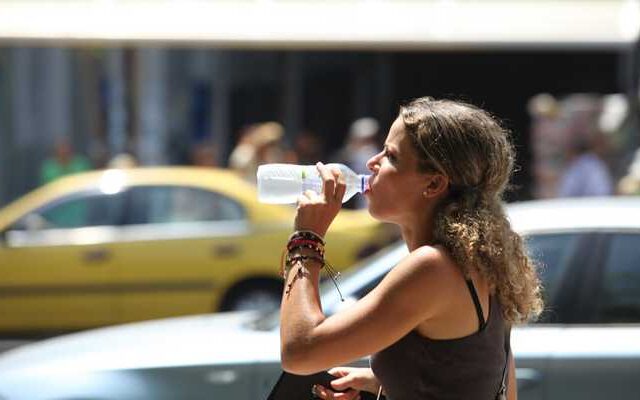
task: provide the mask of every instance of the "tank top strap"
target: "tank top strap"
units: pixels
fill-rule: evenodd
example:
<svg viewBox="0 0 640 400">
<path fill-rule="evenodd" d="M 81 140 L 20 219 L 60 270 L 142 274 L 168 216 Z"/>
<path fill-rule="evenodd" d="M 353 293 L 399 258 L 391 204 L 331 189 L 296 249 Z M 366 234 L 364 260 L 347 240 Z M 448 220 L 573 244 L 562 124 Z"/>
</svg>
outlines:
<svg viewBox="0 0 640 400">
<path fill-rule="evenodd" d="M 479 331 L 482 331 L 485 327 L 487 322 L 486 322 L 479 298 L 477 292 L 473 283 L 471 279 L 466 279 L 466 283 L 474 303 L 479 322 Z"/>
</svg>

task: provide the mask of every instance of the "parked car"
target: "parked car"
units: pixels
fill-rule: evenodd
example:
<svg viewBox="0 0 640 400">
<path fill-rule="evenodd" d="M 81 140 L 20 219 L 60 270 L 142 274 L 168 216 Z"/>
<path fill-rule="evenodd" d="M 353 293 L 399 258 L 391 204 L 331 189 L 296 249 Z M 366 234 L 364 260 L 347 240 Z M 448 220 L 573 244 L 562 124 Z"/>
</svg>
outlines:
<svg viewBox="0 0 640 400">
<path fill-rule="evenodd" d="M 0 211 L 0 333 L 11 333 L 73 330 L 146 319 L 228 310 L 253 308 L 274 309 L 279 305 L 282 285 L 278 270 L 281 251 L 292 228 L 294 209 L 290 206 L 262 204 L 257 202 L 257 188 L 230 171 L 208 168 L 141 168 L 98 171 L 66 177 L 33 191 Z M 351 265 L 358 259 L 389 242 L 389 228 L 372 219 L 366 211 L 344 210 L 328 238 L 327 257 L 338 270 Z"/>
<path fill-rule="evenodd" d="M 511 205 L 508 209 L 513 226 L 527 237 L 530 251 L 545 265 L 542 276 L 545 282 L 546 312 L 541 322 L 512 330 L 512 348 L 516 360 L 519 398 L 525 400 L 638 398 L 637 379 L 640 372 L 640 199 L 612 199 L 541 201 Z M 264 399 L 280 373 L 278 315 L 246 311 L 149 321 L 67 335 L 17 348 L 0 356 L 0 398 L 19 400 L 98 398 L 103 399 Z M 398 243 L 364 261 L 344 274 L 340 287 L 347 301 L 341 301 L 331 281 L 322 286 L 322 304 L 326 313 L 333 314 L 365 294 L 408 252 L 404 244 Z M 366 366 L 367 359 L 354 363 Z"/>
</svg>

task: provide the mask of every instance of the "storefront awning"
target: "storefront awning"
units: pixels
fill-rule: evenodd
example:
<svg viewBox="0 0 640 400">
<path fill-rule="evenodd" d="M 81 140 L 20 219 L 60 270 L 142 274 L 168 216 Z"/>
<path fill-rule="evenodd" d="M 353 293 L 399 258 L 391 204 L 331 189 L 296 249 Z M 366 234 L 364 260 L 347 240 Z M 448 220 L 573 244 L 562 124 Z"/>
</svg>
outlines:
<svg viewBox="0 0 640 400">
<path fill-rule="evenodd" d="M 239 0 L 235 1 L 197 0 L 3 0 L 0 4 L 0 44 L 35 43 L 49 45 L 132 45 L 148 44 L 208 46 L 232 48 L 352 49 L 445 50 L 536 48 L 560 48 L 573 49 L 601 47 L 610 48 L 625 46 L 637 39 L 640 28 L 640 0 L 559 0 L 407 1 L 382 0 L 340 1 L 297 1 Z"/>
</svg>

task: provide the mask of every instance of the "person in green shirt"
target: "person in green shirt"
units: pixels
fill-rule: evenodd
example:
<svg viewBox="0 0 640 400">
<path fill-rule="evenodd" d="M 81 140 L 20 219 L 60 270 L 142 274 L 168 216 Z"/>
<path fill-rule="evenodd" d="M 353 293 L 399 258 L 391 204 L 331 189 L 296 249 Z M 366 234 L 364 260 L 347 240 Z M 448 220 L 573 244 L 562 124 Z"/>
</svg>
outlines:
<svg viewBox="0 0 640 400">
<path fill-rule="evenodd" d="M 74 154 L 73 148 L 67 139 L 63 139 L 56 142 L 54 149 L 53 157 L 44 161 L 40 173 L 40 179 L 42 184 L 46 184 L 64 176 L 92 169 L 89 161 L 84 156 Z M 87 206 L 81 198 L 77 201 L 69 202 L 50 211 L 47 217 L 48 222 L 55 227 L 65 228 L 78 227 L 85 225 L 88 211 Z"/>
<path fill-rule="evenodd" d="M 50 158 L 44 161 L 41 170 L 41 183 L 43 184 L 48 183 L 60 177 L 92 169 L 88 160 L 83 156 L 74 154 L 73 149 L 68 140 L 64 139 L 59 141 L 55 144 L 53 157 Z"/>
</svg>

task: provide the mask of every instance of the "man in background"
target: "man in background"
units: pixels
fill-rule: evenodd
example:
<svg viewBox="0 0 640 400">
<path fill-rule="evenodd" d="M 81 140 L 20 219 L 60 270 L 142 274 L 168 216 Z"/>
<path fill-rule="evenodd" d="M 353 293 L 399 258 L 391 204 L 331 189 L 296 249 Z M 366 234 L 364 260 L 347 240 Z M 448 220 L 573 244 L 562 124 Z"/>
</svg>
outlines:
<svg viewBox="0 0 640 400">
<path fill-rule="evenodd" d="M 380 146 L 378 137 L 379 131 L 379 124 L 376 119 L 369 117 L 364 117 L 356 120 L 351 124 L 346 142 L 340 150 L 332 157 L 333 161 L 345 164 L 358 174 L 371 174 L 366 165 L 368 160 L 380 151 Z M 367 204 L 363 196 L 357 196 L 345 204 L 345 208 L 365 208 Z"/>
<path fill-rule="evenodd" d="M 599 196 L 608 196 L 613 194 L 613 182 L 608 168 L 604 161 L 600 158 L 590 142 L 586 140 L 581 140 L 576 143 L 570 151 L 568 159 L 568 166 L 561 177 L 558 190 L 558 197 L 576 197 Z"/>
<path fill-rule="evenodd" d="M 83 156 L 75 154 L 71 145 L 67 139 L 60 139 L 55 143 L 52 157 L 44 161 L 40 173 L 40 180 L 41 184 L 49 183 L 63 176 L 85 171 L 90 170 L 91 166 L 88 160 Z"/>
</svg>

